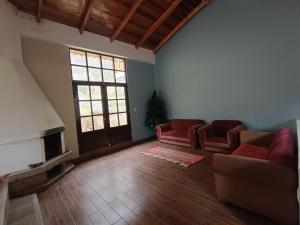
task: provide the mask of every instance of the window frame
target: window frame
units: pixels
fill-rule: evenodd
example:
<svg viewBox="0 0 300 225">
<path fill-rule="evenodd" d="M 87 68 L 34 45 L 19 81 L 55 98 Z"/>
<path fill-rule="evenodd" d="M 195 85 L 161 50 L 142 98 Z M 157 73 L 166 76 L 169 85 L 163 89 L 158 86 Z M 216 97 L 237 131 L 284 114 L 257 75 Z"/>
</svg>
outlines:
<svg viewBox="0 0 300 225">
<path fill-rule="evenodd" d="M 84 134 L 92 132 L 102 131 L 106 129 L 114 129 L 130 125 L 130 124 L 128 86 L 127 67 L 125 58 L 120 57 L 111 55 L 104 54 L 96 52 L 83 50 L 74 48 L 69 48 L 69 56 L 71 72 L 71 78 L 73 87 L 75 106 L 77 108 L 76 113 L 79 120 L 80 130 L 81 133 Z M 102 114 L 93 114 L 93 110 L 91 92 L 91 86 L 100 86 L 101 90 L 101 100 L 94 100 L 97 101 L 102 101 Z M 85 65 L 73 64 L 71 58 L 71 50 L 78 51 L 84 53 L 85 57 Z M 74 66 L 85 68 L 87 77 L 87 80 L 73 80 L 73 72 L 72 67 Z M 77 88 L 81 85 L 85 85 L 89 87 L 89 100 L 79 100 L 78 90 L 74 90 L 74 88 Z M 92 121 L 92 130 L 83 132 L 81 122 L 81 118 L 85 117 L 91 117 Z M 91 81 L 89 74 L 89 68 L 100 69 L 101 73 L 101 81 Z M 87 115 L 83 116 L 80 115 L 80 102 L 90 102 L 91 115 Z M 93 66 L 89 66 L 88 61 L 88 53 L 100 56 L 99 57 L 100 63 L 100 67 Z M 94 116 L 103 116 L 104 129 L 95 129 Z M 105 82 L 103 70 L 109 70 L 113 72 L 114 82 Z M 116 99 L 108 99 L 107 92 L 107 87 L 111 86 L 115 87 L 116 95 Z M 102 61 L 102 56 L 112 58 L 112 68 L 104 68 Z M 117 112 L 113 113 L 109 113 L 109 108 L 108 104 L 110 100 L 115 100 L 117 104 Z M 110 127 L 110 114 L 116 114 L 118 119 L 118 126 Z M 124 70 L 116 69 L 115 63 L 115 59 L 123 60 L 124 64 Z M 117 82 L 116 72 L 124 72 L 125 82 Z M 125 100 L 126 111 L 119 112 L 119 108 L 118 103 L 119 100 Z M 127 119 L 127 124 L 123 125 L 120 125 L 120 113 L 126 113 Z M 124 87 L 124 98 L 118 100 L 117 89 L 119 87 Z"/>
</svg>

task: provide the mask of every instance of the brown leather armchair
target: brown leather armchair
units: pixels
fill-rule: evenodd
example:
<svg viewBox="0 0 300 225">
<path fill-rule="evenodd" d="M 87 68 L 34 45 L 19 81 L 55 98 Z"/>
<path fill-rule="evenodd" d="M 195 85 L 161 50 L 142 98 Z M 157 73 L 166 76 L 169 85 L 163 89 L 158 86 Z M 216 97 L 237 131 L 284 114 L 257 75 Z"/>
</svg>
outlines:
<svg viewBox="0 0 300 225">
<path fill-rule="evenodd" d="M 212 152 L 225 153 L 231 153 L 239 144 L 239 131 L 248 129 L 242 122 L 234 120 L 215 120 L 210 124 L 199 128 L 198 131 L 199 138 L 199 142 L 201 146 L 204 150 Z"/>
<path fill-rule="evenodd" d="M 277 134 L 266 132 L 243 131 L 240 133 L 241 139 L 241 146 L 230 155 L 220 154 L 213 154 L 212 163 L 215 179 L 217 198 L 221 201 L 233 204 L 270 218 L 282 225 L 298 225 L 298 208 L 297 193 L 298 181 L 296 155 L 294 154 L 292 133 L 286 129 L 281 129 Z"/>
</svg>

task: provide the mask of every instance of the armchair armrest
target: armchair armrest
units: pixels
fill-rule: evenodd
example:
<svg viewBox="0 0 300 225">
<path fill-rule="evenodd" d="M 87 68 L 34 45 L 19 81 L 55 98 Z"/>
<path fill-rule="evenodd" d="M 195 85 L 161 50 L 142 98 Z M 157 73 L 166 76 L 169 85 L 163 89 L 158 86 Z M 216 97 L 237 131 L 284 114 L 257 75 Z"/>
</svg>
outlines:
<svg viewBox="0 0 300 225">
<path fill-rule="evenodd" d="M 263 147 L 269 147 L 275 134 L 271 132 L 252 131 L 241 131 L 240 134 L 240 143 L 243 144 L 251 144 Z"/>
<path fill-rule="evenodd" d="M 194 125 L 190 127 L 189 126 L 188 132 L 188 136 L 190 140 L 192 148 L 195 148 L 197 145 L 197 129 L 202 127 L 205 126 L 205 122 L 204 122 L 202 123 L 201 123 Z"/>
<path fill-rule="evenodd" d="M 160 124 L 156 126 L 157 136 L 157 137 L 159 141 L 161 137 L 161 133 L 167 131 L 171 129 L 171 124 L 169 123 L 162 123 L 164 124 Z"/>
<path fill-rule="evenodd" d="M 212 125 L 210 124 L 208 124 L 203 126 L 199 128 L 198 128 L 197 132 L 198 132 L 199 139 L 199 143 L 202 148 L 204 147 L 204 143 L 206 139 L 207 135 L 207 131 L 212 128 Z"/>
<path fill-rule="evenodd" d="M 222 174 L 233 178 L 242 180 L 251 183 L 255 183 L 272 187 L 273 188 L 285 190 L 297 190 L 297 175 L 295 171 L 289 168 L 275 163 L 267 160 L 263 160 L 245 157 L 233 155 L 213 154 L 212 165 L 214 172 Z"/>
<path fill-rule="evenodd" d="M 236 149 L 234 148 L 238 147 L 240 141 L 239 139 L 239 135 L 241 131 L 246 130 L 247 130 L 247 127 L 243 124 L 241 124 L 237 126 L 227 132 L 227 138 L 230 145 L 232 149 Z"/>
</svg>

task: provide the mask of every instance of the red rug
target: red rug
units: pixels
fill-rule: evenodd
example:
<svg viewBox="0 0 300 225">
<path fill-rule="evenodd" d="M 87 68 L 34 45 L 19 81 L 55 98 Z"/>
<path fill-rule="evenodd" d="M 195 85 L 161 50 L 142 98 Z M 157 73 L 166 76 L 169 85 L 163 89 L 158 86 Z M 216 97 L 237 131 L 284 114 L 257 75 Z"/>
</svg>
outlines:
<svg viewBox="0 0 300 225">
<path fill-rule="evenodd" d="M 158 146 L 147 149 L 141 152 L 143 154 L 148 155 L 162 159 L 176 163 L 184 167 L 188 167 L 200 161 L 205 158 L 205 157 L 198 155 L 188 153 L 180 151 L 168 149 L 163 147 Z"/>
</svg>

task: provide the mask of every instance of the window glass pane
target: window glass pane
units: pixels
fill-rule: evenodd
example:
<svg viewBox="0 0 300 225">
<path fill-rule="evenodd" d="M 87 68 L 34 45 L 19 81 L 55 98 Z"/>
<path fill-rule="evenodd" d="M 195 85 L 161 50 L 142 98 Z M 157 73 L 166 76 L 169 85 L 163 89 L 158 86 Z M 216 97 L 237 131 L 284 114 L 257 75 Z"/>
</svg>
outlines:
<svg viewBox="0 0 300 225">
<path fill-rule="evenodd" d="M 117 98 L 120 99 L 125 99 L 125 88 L 123 87 L 117 87 Z"/>
<path fill-rule="evenodd" d="M 126 71 L 125 70 L 125 64 L 124 59 L 116 58 L 114 58 L 115 71 L 116 70 Z"/>
<path fill-rule="evenodd" d="M 90 98 L 89 86 L 87 85 L 78 85 L 78 96 L 79 100 L 89 100 Z"/>
<path fill-rule="evenodd" d="M 95 116 L 93 117 L 94 123 L 94 130 L 97 130 L 104 129 L 104 125 L 103 116 Z"/>
<path fill-rule="evenodd" d="M 88 66 L 96 67 L 100 68 L 100 56 L 98 54 L 88 53 L 87 52 L 87 56 Z"/>
<path fill-rule="evenodd" d="M 104 82 L 115 82 L 114 77 L 114 72 L 111 70 L 103 70 L 103 76 Z"/>
<path fill-rule="evenodd" d="M 126 83 L 126 79 L 125 72 L 117 71 L 115 72 L 116 76 L 116 82 L 119 83 Z"/>
<path fill-rule="evenodd" d="M 102 114 L 103 114 L 102 101 L 92 101 L 92 105 L 93 115 Z"/>
<path fill-rule="evenodd" d="M 111 100 L 109 101 L 108 102 L 108 107 L 109 113 L 114 113 L 118 112 L 117 103 L 117 101 L 115 100 Z"/>
<path fill-rule="evenodd" d="M 110 114 L 109 117 L 110 123 L 110 127 L 115 127 L 119 125 L 118 122 L 118 115 L 116 114 Z"/>
<path fill-rule="evenodd" d="M 109 69 L 113 69 L 113 58 L 108 56 L 101 56 L 102 62 L 102 67 L 105 68 Z"/>
<path fill-rule="evenodd" d="M 91 106 L 89 101 L 81 101 L 80 103 L 79 101 L 80 112 L 80 116 L 90 116 L 91 114 Z"/>
<path fill-rule="evenodd" d="M 86 65 L 86 57 L 85 52 L 71 49 L 70 52 L 71 64 L 80 65 Z"/>
<path fill-rule="evenodd" d="M 118 111 L 121 112 L 126 112 L 126 101 L 124 100 L 118 100 Z"/>
<path fill-rule="evenodd" d="M 91 68 L 88 69 L 89 73 L 89 79 L 90 81 L 101 82 L 102 80 L 101 69 Z"/>
<path fill-rule="evenodd" d="M 120 113 L 119 116 L 120 125 L 122 126 L 123 125 L 127 125 L 128 124 L 127 119 L 127 114 L 125 113 Z"/>
<path fill-rule="evenodd" d="M 87 81 L 88 80 L 87 77 L 87 72 L 86 67 L 76 66 L 72 66 L 72 76 L 73 80 L 83 81 Z"/>
<path fill-rule="evenodd" d="M 91 92 L 91 99 L 94 100 L 101 100 L 102 96 L 101 98 L 101 87 L 99 86 L 90 86 Z"/>
<path fill-rule="evenodd" d="M 85 117 L 81 118 L 81 126 L 82 132 L 86 132 L 91 131 L 93 130 L 92 117 Z"/>
<path fill-rule="evenodd" d="M 108 87 L 107 88 L 107 98 L 110 99 L 116 99 L 116 88 L 114 86 L 110 86 Z"/>
</svg>

